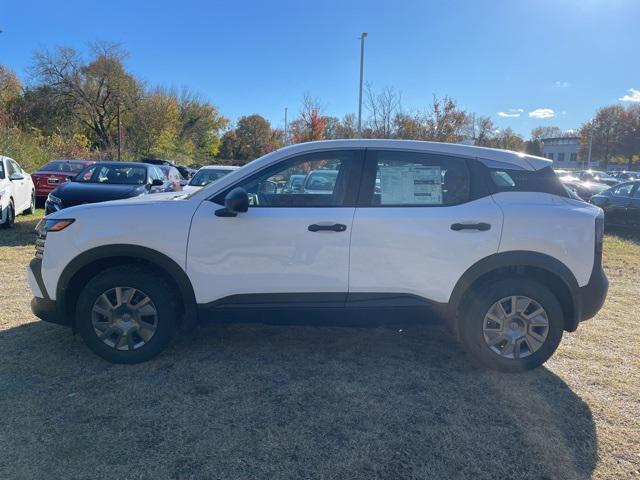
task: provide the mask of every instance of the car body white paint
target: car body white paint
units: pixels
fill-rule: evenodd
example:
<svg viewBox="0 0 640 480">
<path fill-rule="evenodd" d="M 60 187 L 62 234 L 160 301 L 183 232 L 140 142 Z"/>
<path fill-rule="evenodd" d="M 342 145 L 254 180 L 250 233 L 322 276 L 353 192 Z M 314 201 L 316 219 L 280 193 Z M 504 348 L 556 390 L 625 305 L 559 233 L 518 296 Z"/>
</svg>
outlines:
<svg viewBox="0 0 640 480">
<path fill-rule="evenodd" d="M 4 156 L 0 156 L 0 160 L 4 174 L 4 178 L 0 178 L 0 225 L 6 221 L 10 202 L 13 201 L 15 211 L 15 215 L 19 215 L 30 208 L 32 196 L 35 192 L 35 188 L 31 176 L 23 170 L 21 166 L 16 161 Z M 9 173 L 10 169 L 8 164 L 11 160 L 21 170 L 17 173 L 23 178 L 11 180 Z"/>
<path fill-rule="evenodd" d="M 207 199 L 254 173 L 293 156 L 316 151 L 372 148 L 432 152 L 478 158 L 533 171 L 551 164 L 548 160 L 500 150 L 425 142 L 381 140 L 342 140 L 300 144 L 272 152 L 192 194 L 173 193 L 149 195 L 139 198 L 74 207 L 52 214 L 49 218 L 74 218 L 76 222 L 63 231 L 49 234 L 42 264 L 43 282 L 50 298 L 54 299 L 58 280 L 65 266 L 80 253 L 99 246 L 117 244 L 140 245 L 157 251 L 174 260 L 190 278 L 198 303 L 213 302 L 229 295 L 248 293 L 342 292 L 401 292 L 414 294 L 436 301 L 448 301 L 455 283 L 462 273 L 477 261 L 495 252 L 525 250 L 550 255 L 564 263 L 574 274 L 580 286 L 586 283 L 593 262 L 594 220 L 601 210 L 587 204 L 545 194 L 513 193 L 495 195 L 457 206 L 445 207 L 373 208 L 256 208 L 232 218 L 216 217 L 214 211 L 221 207 Z M 455 222 L 479 222 L 491 223 L 489 232 L 451 232 L 450 225 Z M 348 234 L 306 231 L 311 223 L 344 223 Z M 34 295 L 43 295 L 35 288 Z"/>
</svg>

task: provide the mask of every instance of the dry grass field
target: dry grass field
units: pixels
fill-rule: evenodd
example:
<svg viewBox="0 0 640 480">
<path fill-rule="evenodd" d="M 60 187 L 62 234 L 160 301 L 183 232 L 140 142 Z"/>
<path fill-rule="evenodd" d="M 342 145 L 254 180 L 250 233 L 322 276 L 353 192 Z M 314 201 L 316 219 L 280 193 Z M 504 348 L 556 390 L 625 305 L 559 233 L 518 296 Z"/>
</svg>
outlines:
<svg viewBox="0 0 640 480">
<path fill-rule="evenodd" d="M 640 238 L 606 235 L 605 264 L 611 285 L 607 304 L 597 317 L 565 337 L 556 355 L 544 367 L 525 374 L 507 375 L 474 368 L 440 325 L 365 328 L 268 326 L 253 324 L 202 327 L 177 339 L 168 351 L 149 363 L 132 366 L 112 365 L 95 356 L 67 329 L 39 321 L 31 314 L 24 270 L 33 253 L 34 217 L 21 217 L 13 231 L 0 231 L 0 479 L 374 479 L 466 478 L 471 479 L 640 479 Z"/>
</svg>

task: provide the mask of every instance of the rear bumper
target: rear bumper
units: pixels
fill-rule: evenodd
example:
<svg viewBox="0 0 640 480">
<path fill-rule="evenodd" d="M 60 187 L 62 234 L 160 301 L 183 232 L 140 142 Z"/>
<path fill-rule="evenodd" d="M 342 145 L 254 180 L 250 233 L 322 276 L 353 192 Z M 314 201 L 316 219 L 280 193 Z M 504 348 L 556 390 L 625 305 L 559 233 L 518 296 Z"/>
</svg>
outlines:
<svg viewBox="0 0 640 480">
<path fill-rule="evenodd" d="M 588 283 L 579 289 L 577 296 L 580 304 L 580 310 L 579 321 L 587 320 L 594 317 L 604 304 L 608 290 L 609 283 L 605 273 L 602 267 L 602 256 L 600 253 L 595 260 L 593 269 Z"/>
</svg>

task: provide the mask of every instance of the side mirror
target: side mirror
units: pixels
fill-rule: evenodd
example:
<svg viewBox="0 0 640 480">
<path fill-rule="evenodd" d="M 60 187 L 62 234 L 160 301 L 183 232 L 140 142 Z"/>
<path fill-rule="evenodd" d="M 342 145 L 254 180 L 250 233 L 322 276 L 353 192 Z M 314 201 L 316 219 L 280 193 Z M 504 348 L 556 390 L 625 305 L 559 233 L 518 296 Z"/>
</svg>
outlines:
<svg viewBox="0 0 640 480">
<path fill-rule="evenodd" d="M 10 175 L 9 180 L 14 181 L 23 180 L 24 178 L 24 176 L 22 174 L 18 173 L 14 173 Z"/>
<path fill-rule="evenodd" d="M 244 213 L 248 211 L 249 203 L 248 194 L 244 188 L 238 187 L 230 191 L 225 198 L 225 207 L 215 211 L 216 216 L 223 217 L 235 217 L 239 213 Z"/>
<path fill-rule="evenodd" d="M 163 186 L 164 184 L 164 182 L 162 180 L 158 179 L 153 179 L 151 183 L 151 186 Z"/>
<path fill-rule="evenodd" d="M 184 187 L 188 185 L 188 180 L 181 180 L 180 182 L 180 186 Z"/>
<path fill-rule="evenodd" d="M 77 175 L 69 175 L 66 177 L 66 181 L 73 181 L 76 176 Z"/>
</svg>

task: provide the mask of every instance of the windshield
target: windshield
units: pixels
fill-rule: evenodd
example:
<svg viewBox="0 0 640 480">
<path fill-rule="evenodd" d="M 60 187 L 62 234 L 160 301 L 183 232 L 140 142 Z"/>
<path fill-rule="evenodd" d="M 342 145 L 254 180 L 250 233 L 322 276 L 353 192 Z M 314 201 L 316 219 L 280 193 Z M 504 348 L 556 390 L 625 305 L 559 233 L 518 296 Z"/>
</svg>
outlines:
<svg viewBox="0 0 640 480">
<path fill-rule="evenodd" d="M 46 164 L 39 170 L 46 171 L 52 171 L 68 173 L 77 173 L 81 171 L 85 168 L 85 165 L 81 163 L 73 163 L 66 161 L 54 161 Z"/>
<path fill-rule="evenodd" d="M 139 166 L 103 165 L 93 165 L 80 172 L 74 179 L 74 181 L 85 183 L 117 184 L 140 185 L 146 183 L 146 168 Z"/>
<path fill-rule="evenodd" d="M 201 169 L 195 174 L 189 183 L 189 185 L 194 186 L 205 186 L 212 182 L 217 180 L 223 177 L 233 170 L 219 169 Z"/>
</svg>

